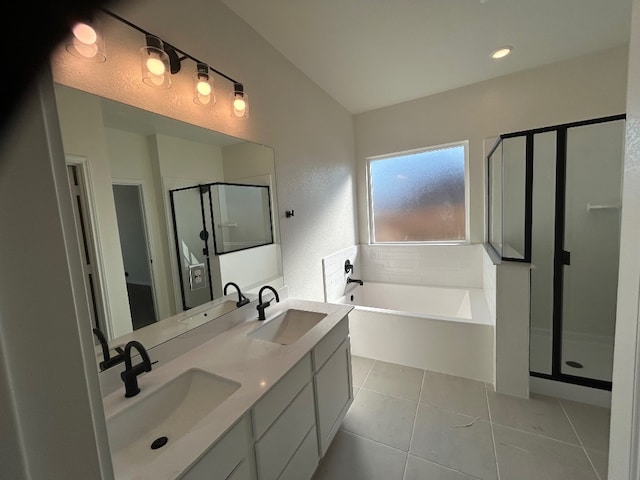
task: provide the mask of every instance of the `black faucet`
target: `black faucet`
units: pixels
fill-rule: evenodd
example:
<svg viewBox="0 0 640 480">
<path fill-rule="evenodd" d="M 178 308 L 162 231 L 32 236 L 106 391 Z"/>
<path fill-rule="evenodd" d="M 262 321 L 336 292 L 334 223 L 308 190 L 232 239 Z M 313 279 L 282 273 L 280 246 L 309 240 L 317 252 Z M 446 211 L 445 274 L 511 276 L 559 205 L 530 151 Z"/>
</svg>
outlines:
<svg viewBox="0 0 640 480">
<path fill-rule="evenodd" d="M 140 391 L 137 380 L 138 375 L 151 371 L 152 365 L 148 353 L 142 344 L 134 340 L 127 343 L 124 350 L 125 371 L 121 372 L 121 377 L 124 383 L 125 389 L 125 397 L 132 397 L 138 394 Z M 139 353 L 142 359 L 142 362 L 132 367 L 131 350 L 134 347 Z"/>
<path fill-rule="evenodd" d="M 93 328 L 93 333 L 98 339 L 100 343 L 102 350 L 103 356 L 103 360 L 99 363 L 99 367 L 101 371 L 105 370 L 124 361 L 124 351 L 120 346 L 114 348 L 117 354 L 111 357 L 109 348 L 107 340 L 102 331 L 97 328 Z"/>
<path fill-rule="evenodd" d="M 362 280 L 358 279 L 354 279 L 350 277 L 348 277 L 347 280 L 347 284 L 353 283 L 357 283 L 362 286 L 364 282 Z"/>
<path fill-rule="evenodd" d="M 250 302 L 248 298 L 242 293 L 240 288 L 237 284 L 232 282 L 228 282 L 224 287 L 223 295 L 227 295 L 227 290 L 229 286 L 230 286 L 234 287 L 237 291 L 238 295 L 238 302 L 235 304 L 238 308 L 243 306 L 249 303 Z"/>
<path fill-rule="evenodd" d="M 257 309 L 259 313 L 258 320 L 265 320 L 265 309 L 271 304 L 271 300 L 263 302 L 262 297 L 263 291 L 268 289 L 274 293 L 276 302 L 280 302 L 278 292 L 274 288 L 268 285 L 264 285 L 259 291 L 258 298 L 258 302 Z"/>
</svg>

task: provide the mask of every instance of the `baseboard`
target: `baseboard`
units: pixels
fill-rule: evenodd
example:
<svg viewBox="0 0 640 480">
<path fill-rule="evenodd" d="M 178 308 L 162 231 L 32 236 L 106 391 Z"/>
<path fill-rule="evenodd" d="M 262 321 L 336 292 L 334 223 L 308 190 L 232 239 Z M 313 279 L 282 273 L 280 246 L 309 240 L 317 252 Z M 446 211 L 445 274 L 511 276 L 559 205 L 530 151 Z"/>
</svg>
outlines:
<svg viewBox="0 0 640 480">
<path fill-rule="evenodd" d="M 530 376 L 530 392 L 535 393 L 552 396 L 602 407 L 610 408 L 611 404 L 611 392 L 606 390 L 597 389 L 568 383 Z"/>
</svg>

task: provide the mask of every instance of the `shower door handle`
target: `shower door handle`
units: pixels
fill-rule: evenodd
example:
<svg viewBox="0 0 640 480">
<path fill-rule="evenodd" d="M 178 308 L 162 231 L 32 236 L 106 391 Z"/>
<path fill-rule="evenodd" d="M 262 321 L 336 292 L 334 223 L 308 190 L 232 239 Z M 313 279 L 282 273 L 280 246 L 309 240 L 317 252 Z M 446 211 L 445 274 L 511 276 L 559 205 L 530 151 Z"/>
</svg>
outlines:
<svg viewBox="0 0 640 480">
<path fill-rule="evenodd" d="M 571 253 L 568 251 L 564 250 L 562 251 L 561 260 L 563 265 L 567 265 L 567 266 L 571 264 Z"/>
</svg>

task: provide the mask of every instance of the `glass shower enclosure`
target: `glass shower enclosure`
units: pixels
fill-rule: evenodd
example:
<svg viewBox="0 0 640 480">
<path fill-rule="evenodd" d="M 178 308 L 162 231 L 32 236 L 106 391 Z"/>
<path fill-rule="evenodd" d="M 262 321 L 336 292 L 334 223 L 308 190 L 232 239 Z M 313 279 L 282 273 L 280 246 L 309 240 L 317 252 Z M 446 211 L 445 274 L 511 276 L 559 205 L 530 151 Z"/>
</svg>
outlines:
<svg viewBox="0 0 640 480">
<path fill-rule="evenodd" d="M 530 371 L 533 376 L 604 389 L 611 389 L 619 252 L 622 172 L 625 115 L 609 117 L 502 135 L 487 156 L 488 225 L 487 242 L 502 261 L 517 261 L 530 263 Z"/>
<path fill-rule="evenodd" d="M 187 310 L 222 296 L 222 287 L 219 256 L 274 243 L 274 235 L 269 186 L 226 183 L 217 182 L 170 190 L 172 218 L 183 310 Z"/>
</svg>

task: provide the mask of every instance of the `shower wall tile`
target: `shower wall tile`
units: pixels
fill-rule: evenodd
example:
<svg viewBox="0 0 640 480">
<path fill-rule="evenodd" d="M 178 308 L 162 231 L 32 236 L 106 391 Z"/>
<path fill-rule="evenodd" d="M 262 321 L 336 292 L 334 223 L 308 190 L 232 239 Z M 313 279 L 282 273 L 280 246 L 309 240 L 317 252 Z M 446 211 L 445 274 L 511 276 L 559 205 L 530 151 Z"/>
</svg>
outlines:
<svg viewBox="0 0 640 480">
<path fill-rule="evenodd" d="M 459 287 L 470 287 L 481 288 L 483 284 L 483 260 L 484 250 L 481 244 L 467 245 L 400 246 L 390 245 L 360 245 L 360 262 L 362 266 L 363 280 L 396 283 Z"/>
<path fill-rule="evenodd" d="M 322 262 L 324 289 L 324 300 L 327 302 L 336 302 L 349 291 L 357 286 L 357 284 L 351 284 L 347 285 L 346 281 L 348 276 L 355 278 L 362 279 L 362 269 L 358 258 L 359 246 L 354 246 L 341 250 L 326 257 L 322 258 Z M 353 271 L 349 274 L 345 274 L 345 263 L 347 259 L 354 265 Z"/>
</svg>

